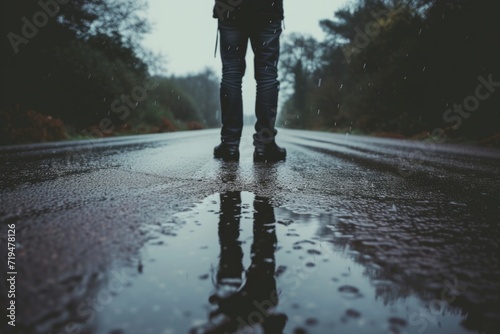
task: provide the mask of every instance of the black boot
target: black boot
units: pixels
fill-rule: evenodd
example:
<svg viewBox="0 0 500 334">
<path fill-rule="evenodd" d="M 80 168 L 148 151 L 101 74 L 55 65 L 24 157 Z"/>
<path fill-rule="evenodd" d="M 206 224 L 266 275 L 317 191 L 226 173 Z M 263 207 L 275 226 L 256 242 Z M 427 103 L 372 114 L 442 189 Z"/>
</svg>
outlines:
<svg viewBox="0 0 500 334">
<path fill-rule="evenodd" d="M 281 161 L 286 159 L 286 149 L 279 147 L 273 140 L 271 143 L 267 144 L 256 145 L 255 148 L 253 158 L 254 162 L 262 162 L 266 161 L 270 162 Z"/>
<path fill-rule="evenodd" d="M 239 159 L 239 150 L 238 145 L 234 144 L 222 143 L 220 144 L 214 148 L 214 157 L 218 159 L 221 159 L 225 161 L 238 161 Z"/>
</svg>

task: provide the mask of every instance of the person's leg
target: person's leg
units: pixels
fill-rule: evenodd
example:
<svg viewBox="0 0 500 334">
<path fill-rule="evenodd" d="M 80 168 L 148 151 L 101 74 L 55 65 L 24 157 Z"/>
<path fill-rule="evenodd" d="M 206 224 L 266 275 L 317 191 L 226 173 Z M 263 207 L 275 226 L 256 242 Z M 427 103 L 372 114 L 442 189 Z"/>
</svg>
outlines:
<svg viewBox="0 0 500 334">
<path fill-rule="evenodd" d="M 222 62 L 222 78 L 220 90 L 221 114 L 222 118 L 221 141 L 225 143 L 239 145 L 243 123 L 242 83 L 242 79 L 244 75 L 246 67 L 245 58 L 248 41 L 248 36 L 244 30 L 231 22 L 219 20 L 220 40 L 220 51 Z"/>
<path fill-rule="evenodd" d="M 275 139 L 277 132 L 275 128 L 275 124 L 277 112 L 279 88 L 278 73 L 278 65 L 280 49 L 281 20 L 274 20 L 260 27 L 252 32 L 250 38 L 254 54 L 255 78 L 257 83 L 256 106 L 255 114 L 256 112 L 257 121 L 255 125 L 254 144 L 256 148 L 254 159 L 260 153 L 265 154 L 259 157 L 255 160 L 283 160 L 286 155 L 286 151 L 276 146 Z"/>
</svg>

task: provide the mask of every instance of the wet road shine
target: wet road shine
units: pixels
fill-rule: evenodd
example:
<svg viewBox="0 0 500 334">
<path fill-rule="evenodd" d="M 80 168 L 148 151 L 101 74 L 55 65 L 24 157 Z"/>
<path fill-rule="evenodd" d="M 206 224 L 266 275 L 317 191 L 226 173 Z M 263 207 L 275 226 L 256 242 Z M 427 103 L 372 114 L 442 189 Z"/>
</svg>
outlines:
<svg viewBox="0 0 500 334">
<path fill-rule="evenodd" d="M 2 269 L 6 267 L 6 240 L 8 224 L 16 224 L 17 289 L 17 324 L 15 330 L 2 321 L 2 333 L 325 333 L 497 333 L 500 326 L 500 273 L 498 252 L 500 205 L 500 150 L 287 130 L 280 131 L 278 143 L 288 149 L 288 161 L 274 164 L 252 163 L 251 131 L 245 130 L 240 162 L 225 163 L 211 158 L 218 138 L 217 130 L 1 148 L 0 215 Z M 2 308 L 6 297 L 2 286 Z"/>
</svg>

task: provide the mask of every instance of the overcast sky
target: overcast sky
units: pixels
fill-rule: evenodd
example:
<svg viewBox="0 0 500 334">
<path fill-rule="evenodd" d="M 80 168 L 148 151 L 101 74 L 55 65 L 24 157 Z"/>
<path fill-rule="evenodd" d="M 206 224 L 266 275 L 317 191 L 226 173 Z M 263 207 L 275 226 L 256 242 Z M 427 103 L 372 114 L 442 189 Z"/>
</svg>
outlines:
<svg viewBox="0 0 500 334">
<path fill-rule="evenodd" d="M 167 60 L 166 66 L 167 74 L 181 75 L 198 72 L 209 66 L 219 75 L 221 70 L 220 56 L 214 57 L 214 51 L 217 26 L 216 19 L 212 19 L 212 9 L 215 1 L 209 0 L 148 0 L 149 4 L 148 15 L 153 27 L 152 33 L 145 38 L 144 46 L 154 52 L 164 54 Z M 319 20 L 326 18 L 332 18 L 334 11 L 344 6 L 349 1 L 345 0 L 284 0 L 285 20 L 285 29 L 282 36 L 295 32 L 309 34 L 319 39 L 323 39 L 323 34 L 318 24 Z M 244 81 L 244 101 L 246 114 L 253 113 L 255 86 L 253 75 L 253 66 L 248 66 Z M 247 54 L 247 64 L 251 65 L 253 56 L 250 47 Z"/>
</svg>

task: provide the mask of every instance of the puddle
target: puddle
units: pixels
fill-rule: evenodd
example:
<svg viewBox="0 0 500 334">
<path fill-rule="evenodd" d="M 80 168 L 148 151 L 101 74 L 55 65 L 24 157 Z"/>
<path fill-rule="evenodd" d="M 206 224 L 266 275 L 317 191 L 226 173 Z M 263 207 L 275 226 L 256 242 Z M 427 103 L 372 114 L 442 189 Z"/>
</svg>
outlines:
<svg viewBox="0 0 500 334">
<path fill-rule="evenodd" d="M 158 227 L 158 236 L 145 247 L 130 285 L 114 297 L 109 304 L 96 314 L 94 333 L 116 334 L 135 333 L 233 333 L 312 333 L 468 333 L 459 325 L 464 317 L 443 307 L 437 310 L 430 308 L 411 294 L 389 298 L 393 282 L 371 280 L 372 272 L 380 269 L 367 260 L 362 263 L 353 261 L 353 252 L 346 246 L 338 247 L 335 243 L 341 236 L 336 229 L 337 219 L 334 214 L 315 215 L 294 213 L 284 208 L 273 208 L 268 200 L 248 192 L 229 192 L 210 196 L 188 211 L 176 215 L 174 219 Z"/>
</svg>

